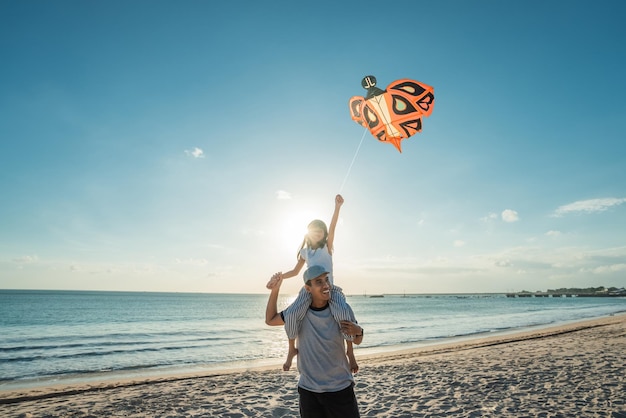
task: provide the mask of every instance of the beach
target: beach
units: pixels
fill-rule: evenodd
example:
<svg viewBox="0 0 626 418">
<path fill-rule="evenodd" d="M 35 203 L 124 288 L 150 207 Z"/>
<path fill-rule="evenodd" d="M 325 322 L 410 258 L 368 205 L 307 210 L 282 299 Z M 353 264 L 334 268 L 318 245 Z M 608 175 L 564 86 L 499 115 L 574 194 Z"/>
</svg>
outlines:
<svg viewBox="0 0 626 418">
<path fill-rule="evenodd" d="M 362 417 L 626 417 L 626 314 L 617 314 L 610 316 L 552 327 L 366 356 L 360 356 L 356 349 L 360 370 L 355 377 L 355 390 Z M 283 372 L 278 365 L 264 368 L 97 383 L 65 385 L 0 392 L 0 416 L 5 417 L 298 417 L 297 371 Z"/>
</svg>

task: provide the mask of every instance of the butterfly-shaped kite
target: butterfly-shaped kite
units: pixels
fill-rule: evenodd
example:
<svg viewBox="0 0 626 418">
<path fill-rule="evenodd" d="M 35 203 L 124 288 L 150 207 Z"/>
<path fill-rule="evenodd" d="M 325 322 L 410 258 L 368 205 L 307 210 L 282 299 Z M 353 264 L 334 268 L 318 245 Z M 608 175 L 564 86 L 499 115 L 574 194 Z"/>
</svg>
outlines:
<svg viewBox="0 0 626 418">
<path fill-rule="evenodd" d="M 363 126 L 367 127 L 373 136 L 382 142 L 391 142 L 401 153 L 401 141 L 422 130 L 422 117 L 428 117 L 432 112 L 434 104 L 434 88 L 418 81 L 407 79 L 396 80 L 387 86 L 386 90 L 382 90 L 376 87 L 376 78 L 370 75 L 363 78 L 362 83 L 363 88 L 368 89 L 365 97 L 355 96 L 350 99 L 349 104 L 352 119 Z"/>
</svg>

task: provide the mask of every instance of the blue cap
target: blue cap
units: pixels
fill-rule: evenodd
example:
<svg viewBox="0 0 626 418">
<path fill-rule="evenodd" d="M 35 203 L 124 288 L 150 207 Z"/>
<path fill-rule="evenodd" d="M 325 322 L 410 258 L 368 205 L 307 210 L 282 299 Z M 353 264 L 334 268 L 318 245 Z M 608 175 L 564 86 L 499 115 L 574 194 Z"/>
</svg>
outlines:
<svg viewBox="0 0 626 418">
<path fill-rule="evenodd" d="M 304 273 L 303 278 L 305 283 L 326 273 L 329 273 L 326 268 L 323 267 L 318 265 L 316 265 L 309 267 Z"/>
</svg>

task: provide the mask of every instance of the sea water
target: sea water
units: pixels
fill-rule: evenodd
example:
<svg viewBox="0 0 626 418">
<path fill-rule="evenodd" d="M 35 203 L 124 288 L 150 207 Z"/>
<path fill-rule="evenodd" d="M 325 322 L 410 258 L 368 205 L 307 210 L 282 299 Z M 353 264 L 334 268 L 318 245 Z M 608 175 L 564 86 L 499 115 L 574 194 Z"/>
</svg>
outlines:
<svg viewBox="0 0 626 418">
<path fill-rule="evenodd" d="M 0 390 L 37 386 L 60 382 L 100 380 L 110 377 L 131 377 L 268 365 L 281 365 L 287 351 L 287 340 L 282 327 L 269 327 L 263 323 L 268 294 L 225 294 L 0 290 Z M 386 295 L 382 297 L 348 296 L 347 299 L 365 332 L 363 343 L 356 350 L 356 355 L 426 345 L 447 340 L 568 322 L 626 312 L 626 298 L 508 298 L 504 295 L 490 294 L 486 295 Z M 279 299 L 279 307 L 286 307 L 290 299 L 286 297 Z"/>
</svg>

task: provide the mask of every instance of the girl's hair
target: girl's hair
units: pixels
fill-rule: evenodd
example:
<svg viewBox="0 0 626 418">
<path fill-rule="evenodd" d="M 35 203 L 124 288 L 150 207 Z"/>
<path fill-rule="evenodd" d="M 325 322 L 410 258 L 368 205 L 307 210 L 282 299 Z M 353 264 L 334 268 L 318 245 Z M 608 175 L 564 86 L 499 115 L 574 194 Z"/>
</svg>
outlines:
<svg viewBox="0 0 626 418">
<path fill-rule="evenodd" d="M 317 219 L 310 222 L 307 227 L 308 230 L 315 229 L 320 229 L 324 232 L 324 236 L 317 246 L 313 249 L 322 248 L 327 245 L 328 231 L 326 224 L 322 221 Z M 300 251 L 305 247 L 309 248 L 313 248 L 313 244 L 310 240 L 308 233 L 304 237 L 303 241 L 298 251 L 297 255 L 297 259 L 300 259 Z"/>
</svg>

